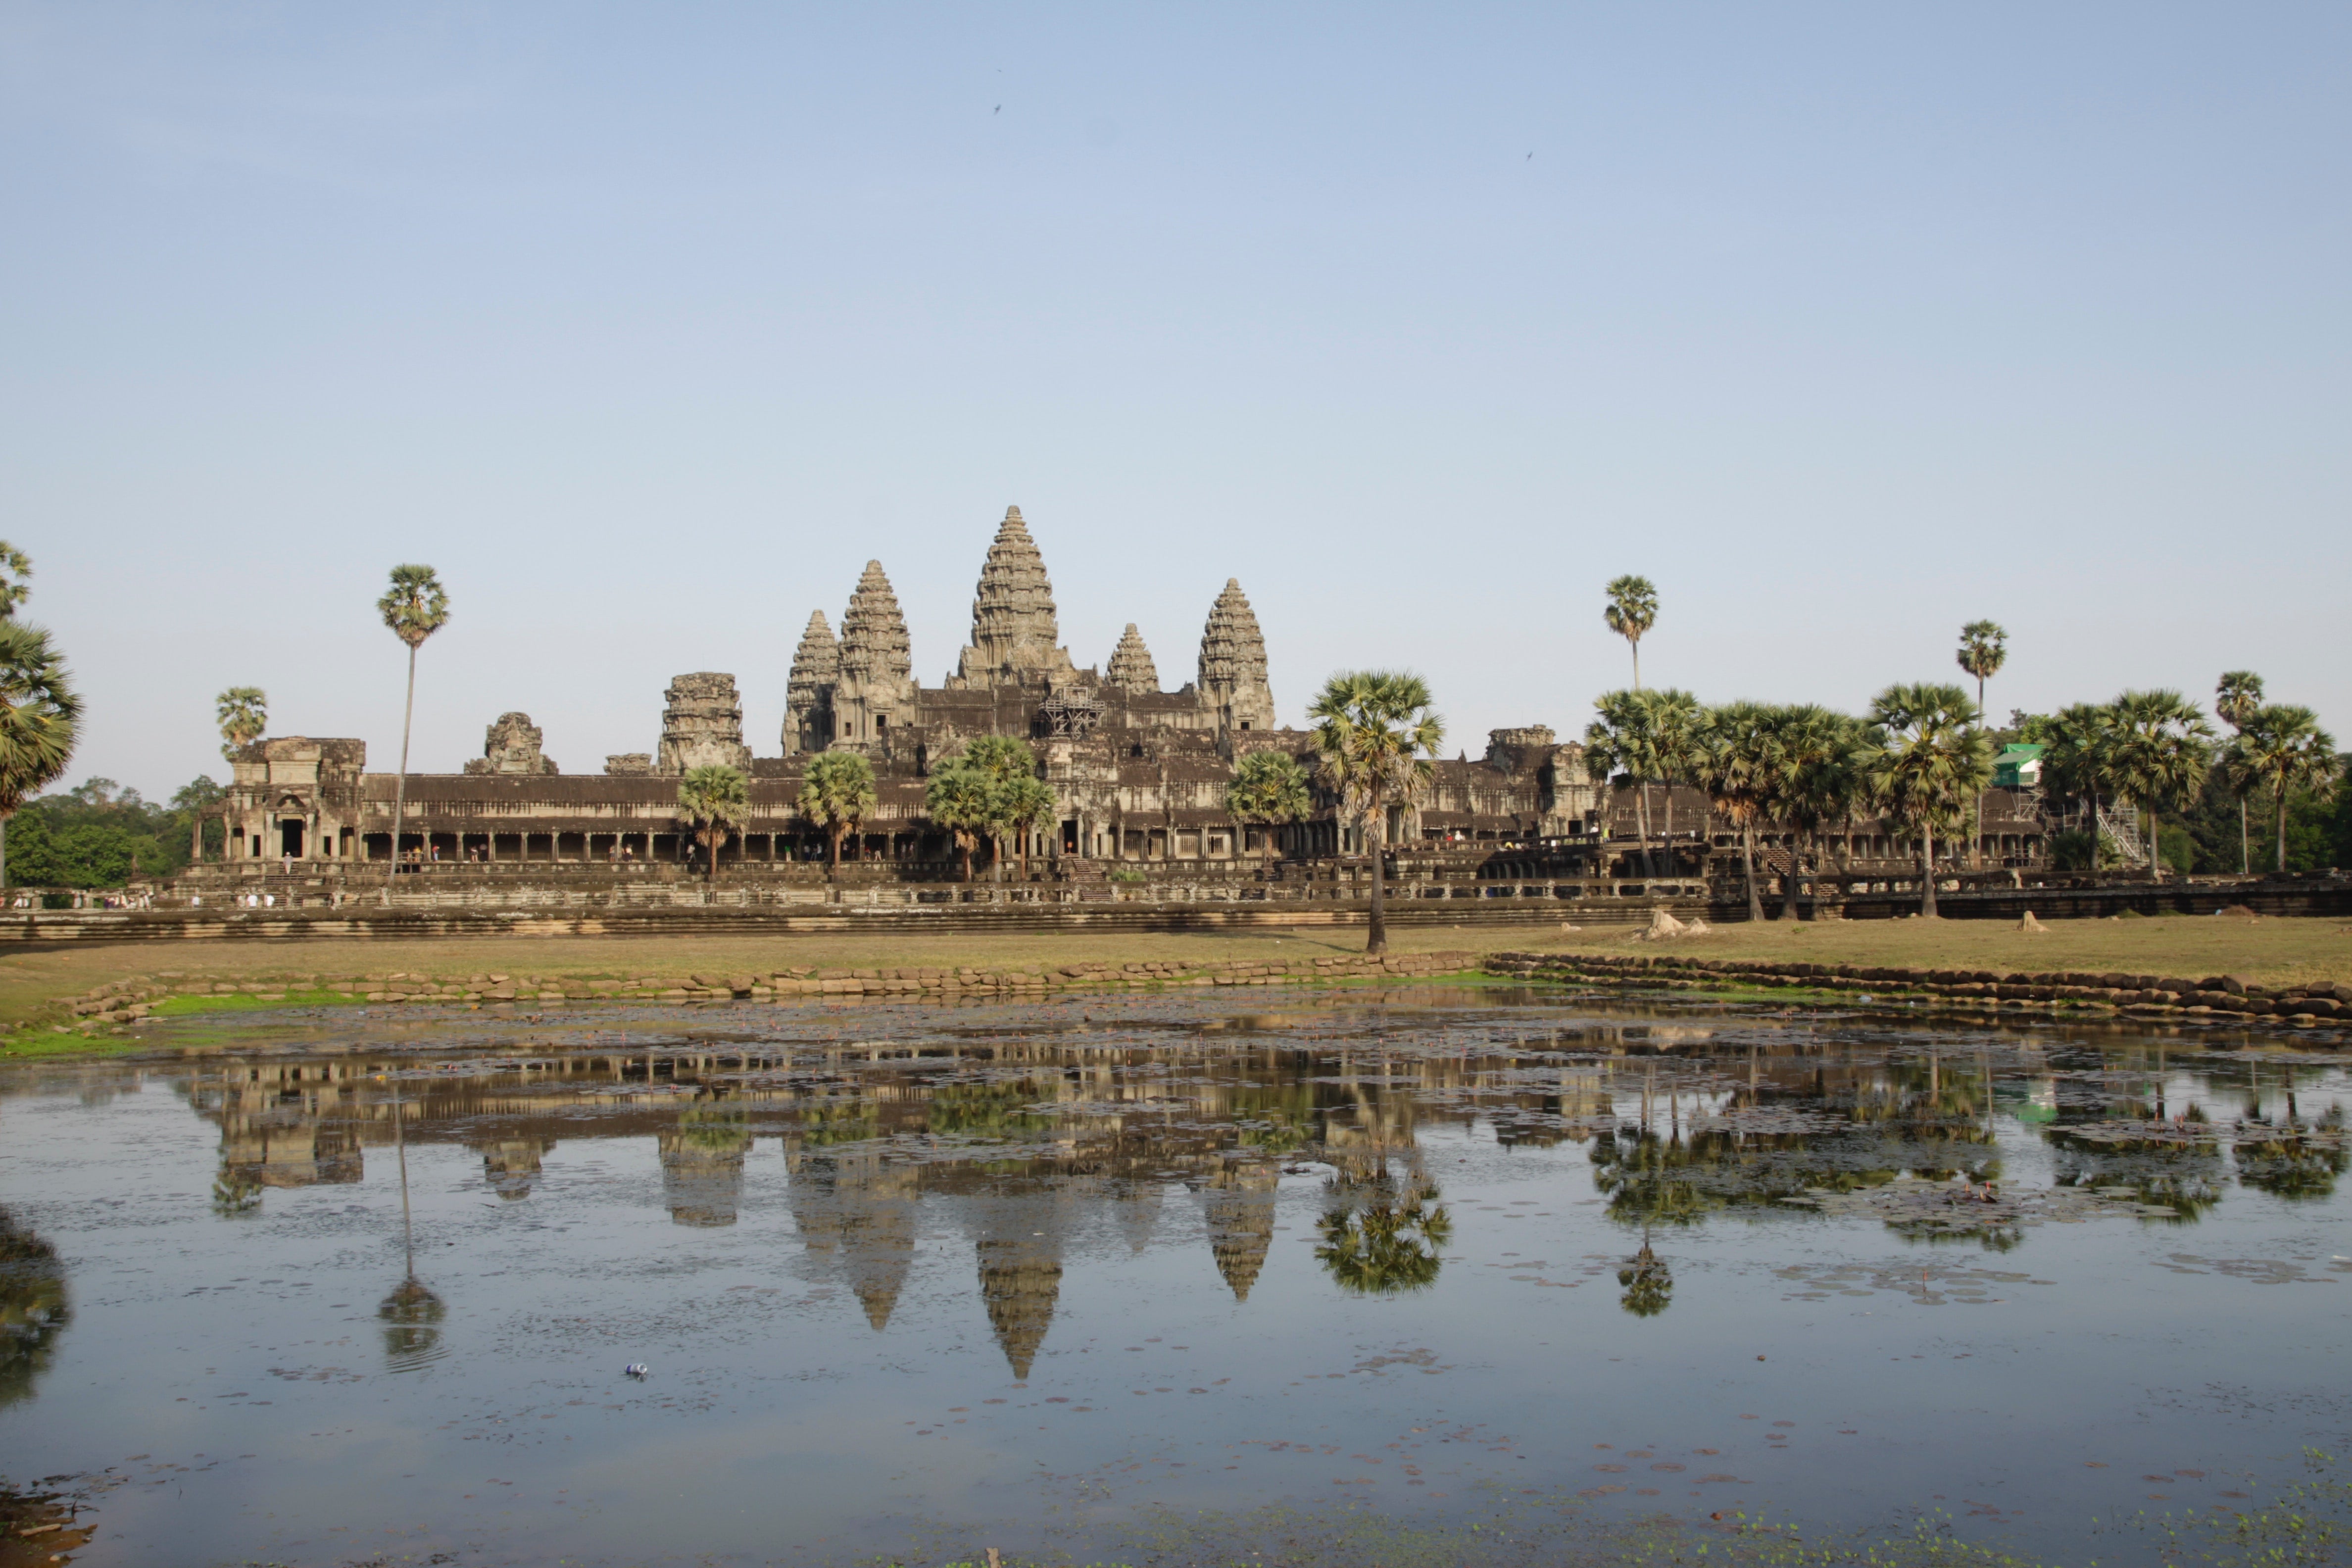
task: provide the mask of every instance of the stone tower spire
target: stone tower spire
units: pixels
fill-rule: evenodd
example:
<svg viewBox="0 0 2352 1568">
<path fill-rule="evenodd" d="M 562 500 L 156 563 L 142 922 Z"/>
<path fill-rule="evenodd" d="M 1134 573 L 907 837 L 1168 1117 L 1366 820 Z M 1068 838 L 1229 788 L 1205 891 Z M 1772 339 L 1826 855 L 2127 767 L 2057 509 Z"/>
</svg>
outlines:
<svg viewBox="0 0 2352 1568">
<path fill-rule="evenodd" d="M 782 735 L 782 748 L 787 756 L 824 751 L 832 740 L 834 691 L 840 673 L 840 649 L 822 610 L 813 612 L 792 662 L 788 684 L 788 703 Z"/>
<path fill-rule="evenodd" d="M 1051 585 L 1044 562 L 1016 505 L 1008 509 L 988 552 L 976 587 L 971 639 L 947 684 L 951 688 L 974 688 L 1015 683 L 1027 678 L 1066 676 L 1075 673 L 1066 651 L 1057 647 L 1058 628 Z"/>
<path fill-rule="evenodd" d="M 843 617 L 834 707 L 835 742 L 862 747 L 887 737 L 888 727 L 914 723 L 909 640 L 903 614 L 879 561 L 868 561 Z"/>
<path fill-rule="evenodd" d="M 1134 623 L 1129 623 L 1107 666 L 1105 680 L 1109 684 L 1132 693 L 1153 694 L 1160 689 L 1155 664 Z"/>
<path fill-rule="evenodd" d="M 1261 628 L 1236 579 L 1230 579 L 1210 610 L 1199 653 L 1198 681 L 1203 705 L 1217 710 L 1221 730 L 1260 731 L 1275 728 L 1274 703 L 1267 679 L 1267 661 Z"/>
</svg>

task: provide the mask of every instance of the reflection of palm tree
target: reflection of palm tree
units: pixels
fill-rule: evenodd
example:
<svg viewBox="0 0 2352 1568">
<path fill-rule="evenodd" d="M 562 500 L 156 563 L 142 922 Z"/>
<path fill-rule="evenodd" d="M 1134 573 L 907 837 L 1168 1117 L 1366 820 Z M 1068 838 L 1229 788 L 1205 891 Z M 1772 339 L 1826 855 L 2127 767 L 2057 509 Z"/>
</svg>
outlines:
<svg viewBox="0 0 2352 1568">
<path fill-rule="evenodd" d="M 213 1187 L 212 1206 L 215 1215 L 226 1218 L 247 1215 L 258 1212 L 262 1202 L 262 1189 L 259 1184 L 244 1175 L 224 1173 L 216 1177 Z"/>
<path fill-rule="evenodd" d="M 405 1267 L 404 1279 L 380 1305 L 378 1315 L 384 1324 L 386 1363 L 394 1372 L 412 1370 L 438 1357 L 440 1324 L 446 1310 L 441 1300 L 415 1277 L 412 1215 L 404 1152 L 404 1113 L 395 1085 L 392 1107 L 402 1200 Z"/>
<path fill-rule="evenodd" d="M 2352 1152 L 2347 1152 L 2343 1141 L 2344 1114 L 2340 1108 L 2331 1108 L 2316 1128 L 2291 1123 L 2284 1127 L 2263 1129 L 2263 1135 L 2241 1137 L 2233 1149 L 2240 1182 L 2292 1202 L 2332 1196 L 2336 1181 L 2352 1164 Z"/>
<path fill-rule="evenodd" d="M 8 1211 L 0 1208 L 0 1408 L 29 1396 L 53 1358 L 56 1342 L 71 1320 L 64 1271 L 52 1245 L 30 1231 L 20 1229 Z"/>
<path fill-rule="evenodd" d="M 385 1298 L 377 1313 L 383 1322 L 386 1360 L 390 1370 L 396 1372 L 415 1370 L 438 1358 L 440 1352 L 440 1324 L 446 1311 L 444 1304 L 435 1293 L 411 1274 Z"/>
<path fill-rule="evenodd" d="M 1654 1254 L 1645 1234 L 1643 1247 L 1618 1270 L 1617 1279 L 1623 1289 L 1620 1307 L 1630 1314 L 1645 1318 L 1661 1314 L 1671 1303 L 1674 1282 L 1668 1265 Z"/>
<path fill-rule="evenodd" d="M 1323 1243 L 1316 1248 L 1315 1258 L 1341 1289 L 1354 1294 L 1384 1295 L 1425 1289 L 1435 1282 L 1442 1266 L 1441 1249 L 1451 1241 L 1451 1217 L 1443 1204 L 1429 1205 L 1438 1194 L 1434 1186 L 1417 1177 L 1402 1188 L 1385 1172 L 1361 1184 L 1333 1184 L 1334 1195 L 1340 1201 L 1318 1222 Z M 1345 1188 L 1360 1185 L 1365 1190 L 1360 1200 L 1348 1196 Z"/>
</svg>

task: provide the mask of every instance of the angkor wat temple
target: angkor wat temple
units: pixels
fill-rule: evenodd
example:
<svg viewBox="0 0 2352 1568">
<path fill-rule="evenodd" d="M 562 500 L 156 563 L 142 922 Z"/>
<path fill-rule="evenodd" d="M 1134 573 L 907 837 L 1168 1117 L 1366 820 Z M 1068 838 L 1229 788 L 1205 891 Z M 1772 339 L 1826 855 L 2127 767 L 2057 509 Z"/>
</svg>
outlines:
<svg viewBox="0 0 2352 1568">
<path fill-rule="evenodd" d="M 1006 850 L 1025 858 L 1034 880 L 1066 884 L 1167 878 L 1332 879 L 1362 850 L 1362 833 L 1319 787 L 1307 819 L 1268 830 L 1236 822 L 1224 801 L 1236 762 L 1258 748 L 1279 748 L 1312 763 L 1312 733 L 1279 725 L 1258 618 L 1237 580 L 1228 580 L 1207 611 L 1191 680 L 1165 690 L 1155 659 L 1131 623 L 1101 667 L 1080 668 L 1062 643 L 1048 570 L 1017 508 L 1008 508 L 979 574 L 969 640 L 940 686 L 916 680 L 905 618 L 880 562 L 868 562 L 835 630 L 821 609 L 811 613 L 791 660 L 777 755 L 753 754 L 734 675 L 690 672 L 670 680 L 654 749 L 606 757 L 597 773 L 562 772 L 527 713 L 504 712 L 488 726 L 483 752 L 456 772 L 409 774 L 398 852 L 435 886 L 528 871 L 536 879 L 677 875 L 694 852 L 677 805 L 678 777 L 698 764 L 729 763 L 751 777 L 751 823 L 722 849 L 719 870 L 745 885 L 810 880 L 827 840 L 796 808 L 807 759 L 828 749 L 863 752 L 877 773 L 878 805 L 845 847 L 860 881 L 936 882 L 954 874 L 954 844 L 924 813 L 929 768 L 979 735 L 1015 736 L 1030 742 L 1058 805 L 1054 825 Z M 1519 878 L 1705 876 L 1709 855 L 1733 841 L 1689 788 L 1595 789 L 1580 746 L 1530 724 L 1490 731 L 1482 755 L 1437 763 L 1433 787 L 1416 808 L 1391 814 L 1386 839 L 1404 875 Z M 310 887 L 331 887 L 355 864 L 392 858 L 394 775 L 368 770 L 362 741 L 290 737 L 258 741 L 236 752 L 226 816 L 229 866 L 193 868 L 186 889 L 299 872 Z M 1993 866 L 2039 863 L 2043 831 L 2032 791 L 1991 791 L 1983 841 Z M 1910 850 L 1862 823 L 1834 841 L 1841 863 L 1882 861 L 1899 871 Z M 1666 860 L 1627 858 L 1644 806 L 1653 841 L 1671 837 L 1678 847 Z"/>
</svg>

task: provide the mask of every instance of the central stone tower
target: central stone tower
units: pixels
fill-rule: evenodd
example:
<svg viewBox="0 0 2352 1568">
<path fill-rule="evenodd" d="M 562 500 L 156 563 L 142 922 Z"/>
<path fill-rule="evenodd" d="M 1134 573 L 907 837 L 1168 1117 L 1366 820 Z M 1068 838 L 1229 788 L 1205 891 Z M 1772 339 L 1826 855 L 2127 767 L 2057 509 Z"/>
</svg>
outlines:
<svg viewBox="0 0 2352 1568">
<path fill-rule="evenodd" d="M 1018 506 L 1009 506 L 986 557 L 974 595 L 971 640 L 961 652 L 957 669 L 945 682 L 949 689 L 968 689 L 1036 683 L 1060 684 L 1074 679 L 1076 672 L 1066 649 L 1058 646 L 1058 627 L 1051 584 L 1040 553 L 1028 532 Z"/>
<path fill-rule="evenodd" d="M 1216 710 L 1220 731 L 1271 730 L 1276 727 L 1275 706 L 1267 679 L 1267 658 L 1262 633 L 1251 605 L 1236 580 L 1231 578 L 1211 609 L 1202 636 L 1198 662 L 1198 687 L 1203 704 Z"/>
</svg>

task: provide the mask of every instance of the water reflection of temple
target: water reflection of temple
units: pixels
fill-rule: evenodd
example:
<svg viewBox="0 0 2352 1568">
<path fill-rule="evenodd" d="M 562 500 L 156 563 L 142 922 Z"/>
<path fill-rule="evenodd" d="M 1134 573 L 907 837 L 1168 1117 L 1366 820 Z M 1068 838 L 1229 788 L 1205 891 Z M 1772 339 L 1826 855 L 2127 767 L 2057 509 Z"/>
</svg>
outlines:
<svg viewBox="0 0 2352 1568">
<path fill-rule="evenodd" d="M 1034 1027 L 1011 1034 L 943 1025 L 919 1041 L 719 1044 L 465 1058 L 431 1071 L 415 1057 L 263 1058 L 207 1064 L 189 1088 L 198 1110 L 218 1124 L 225 1213 L 260 1203 L 269 1189 L 360 1180 L 366 1150 L 392 1143 L 394 1061 L 409 1142 L 475 1151 L 488 1188 L 506 1203 L 529 1202 L 562 1142 L 636 1140 L 656 1155 L 662 1204 L 676 1225 L 720 1228 L 739 1222 L 754 1160 L 781 1152 L 782 1189 L 809 1274 L 853 1293 L 877 1331 L 892 1321 L 926 1226 L 962 1237 L 973 1249 L 972 1286 L 1007 1363 L 1024 1374 L 1046 1342 L 1074 1247 L 1097 1225 L 1138 1253 L 1172 1230 L 1194 1237 L 1236 1305 L 1259 1290 L 1275 1236 L 1283 1167 L 1310 1164 L 1324 1208 L 1412 1226 L 1412 1204 L 1439 1211 L 1419 1160 L 1429 1130 L 1481 1124 L 1505 1149 L 1583 1144 L 1612 1216 L 1647 1231 L 1821 1187 L 1848 1189 L 1913 1176 L 1997 1176 L 1996 1109 L 2042 1128 L 2080 1181 L 2135 1180 L 2190 1212 L 2218 1193 L 2219 1171 L 2289 1196 L 2326 1190 L 2344 1167 L 2342 1133 L 2297 1120 L 2291 1078 L 2255 1095 L 2260 1123 L 2228 1146 L 2183 1130 L 2140 1148 L 2084 1137 L 2080 1122 L 2187 1116 L 2194 1108 L 2112 1087 L 2102 1103 L 2057 1097 L 2045 1067 L 1927 1042 L 1902 1049 L 1748 1020 L 1731 1034 L 1702 1022 L 1618 1016 L 1542 1027 L 1423 1028 L 1404 1050 L 1309 1009 L 1140 1029 Z M 1373 1283 L 1417 1279 L 1372 1244 L 1411 1257 L 1360 1222 L 1326 1249 Z"/>
</svg>

